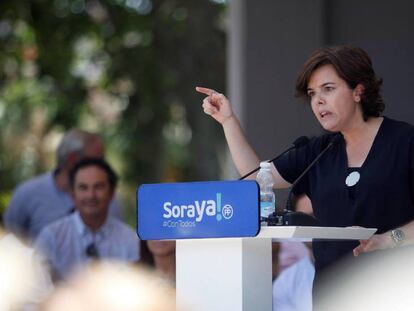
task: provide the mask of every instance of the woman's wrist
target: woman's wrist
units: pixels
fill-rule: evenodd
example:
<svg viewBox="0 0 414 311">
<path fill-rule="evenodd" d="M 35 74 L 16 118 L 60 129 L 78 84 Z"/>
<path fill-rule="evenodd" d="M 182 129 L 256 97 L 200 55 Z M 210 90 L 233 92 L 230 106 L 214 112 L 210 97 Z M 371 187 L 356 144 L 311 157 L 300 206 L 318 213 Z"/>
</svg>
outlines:
<svg viewBox="0 0 414 311">
<path fill-rule="evenodd" d="M 395 247 L 402 246 L 404 243 L 406 239 L 404 231 L 400 228 L 397 228 L 389 231 L 388 233 L 394 248 Z"/>
<path fill-rule="evenodd" d="M 221 123 L 221 124 L 223 127 L 229 125 L 227 124 L 233 123 L 230 121 L 236 121 L 237 124 L 238 122 L 237 118 L 233 115 L 230 116 L 224 119 Z"/>
<path fill-rule="evenodd" d="M 391 231 L 387 231 L 382 234 L 382 249 L 391 249 L 397 247 L 397 245 L 393 240 L 393 239 L 391 235 Z"/>
</svg>

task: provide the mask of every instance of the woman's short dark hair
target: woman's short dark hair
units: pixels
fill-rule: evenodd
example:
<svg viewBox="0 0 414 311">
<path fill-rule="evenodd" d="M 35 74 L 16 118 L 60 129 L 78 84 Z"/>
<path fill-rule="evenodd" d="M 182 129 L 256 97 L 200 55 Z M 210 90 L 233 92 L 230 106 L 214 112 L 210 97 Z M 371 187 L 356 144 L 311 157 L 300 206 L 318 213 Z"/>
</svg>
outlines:
<svg viewBox="0 0 414 311">
<path fill-rule="evenodd" d="M 116 174 L 108 163 L 104 160 L 100 158 L 84 158 L 75 164 L 75 166 L 70 170 L 69 175 L 69 179 L 71 188 L 74 189 L 75 181 L 76 176 L 78 171 L 86 167 L 93 166 L 99 167 L 100 168 L 106 172 L 108 180 L 111 190 L 113 190 L 116 188 L 117 180 L 118 179 Z"/>
<path fill-rule="evenodd" d="M 365 121 L 370 117 L 376 117 L 380 116 L 385 107 L 381 94 L 382 79 L 378 78 L 375 73 L 372 66 L 372 62 L 368 54 L 361 48 L 349 46 L 338 46 L 334 47 L 327 47 L 319 49 L 314 52 L 303 66 L 296 80 L 296 96 L 308 99 L 307 89 L 310 78 L 314 71 L 324 65 L 330 64 L 334 67 L 339 77 L 345 81 L 352 90 L 359 84 L 364 85 L 364 90 L 361 96 L 361 100 L 363 115 Z"/>
</svg>

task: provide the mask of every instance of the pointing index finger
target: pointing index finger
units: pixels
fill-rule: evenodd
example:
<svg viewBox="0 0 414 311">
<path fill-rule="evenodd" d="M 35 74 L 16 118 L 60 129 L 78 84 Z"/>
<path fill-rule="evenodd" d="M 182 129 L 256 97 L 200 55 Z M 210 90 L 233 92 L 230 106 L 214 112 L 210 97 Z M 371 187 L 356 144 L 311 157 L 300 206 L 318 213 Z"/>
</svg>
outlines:
<svg viewBox="0 0 414 311">
<path fill-rule="evenodd" d="M 198 87 L 197 85 L 196 90 L 196 91 L 207 95 L 209 96 L 215 93 L 216 93 L 216 91 L 212 89 L 202 87 Z"/>
</svg>

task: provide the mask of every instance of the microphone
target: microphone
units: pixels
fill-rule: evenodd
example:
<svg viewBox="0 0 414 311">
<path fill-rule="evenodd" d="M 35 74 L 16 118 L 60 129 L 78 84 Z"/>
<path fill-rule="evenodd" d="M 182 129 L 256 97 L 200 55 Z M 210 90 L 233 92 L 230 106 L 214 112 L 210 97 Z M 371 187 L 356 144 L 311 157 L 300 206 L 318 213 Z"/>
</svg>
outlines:
<svg viewBox="0 0 414 311">
<path fill-rule="evenodd" d="M 319 160 L 334 144 L 338 143 L 341 138 L 339 134 L 333 136 L 330 142 L 306 168 L 294 181 L 291 186 L 285 208 L 283 211 L 276 211 L 268 217 L 268 225 L 271 226 L 317 226 L 318 224 L 317 219 L 314 217 L 305 213 L 292 211 L 292 202 L 293 190 L 295 186 L 299 183 L 306 174 Z"/>
<path fill-rule="evenodd" d="M 268 162 L 272 162 L 291 150 L 295 148 L 298 148 L 303 146 L 307 144 L 309 140 L 309 138 L 305 136 L 300 136 L 291 144 L 294 145 L 290 147 L 274 158 L 270 160 L 266 161 Z M 259 166 L 238 179 L 239 180 L 243 180 L 247 177 L 254 173 L 260 169 L 260 166 Z"/>
</svg>

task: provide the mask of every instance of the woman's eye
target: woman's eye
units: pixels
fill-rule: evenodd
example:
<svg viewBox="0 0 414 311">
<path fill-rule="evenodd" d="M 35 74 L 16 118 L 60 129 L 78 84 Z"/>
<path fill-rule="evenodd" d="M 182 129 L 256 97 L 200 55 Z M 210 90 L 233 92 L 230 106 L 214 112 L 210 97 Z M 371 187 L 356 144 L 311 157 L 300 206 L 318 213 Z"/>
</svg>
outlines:
<svg viewBox="0 0 414 311">
<path fill-rule="evenodd" d="M 330 86 L 326 86 L 325 89 L 328 93 L 329 92 L 335 89 L 333 88 L 335 87 Z"/>
<path fill-rule="evenodd" d="M 313 97 L 314 96 L 314 92 L 312 91 L 308 91 L 307 95 L 310 97 Z"/>
</svg>

